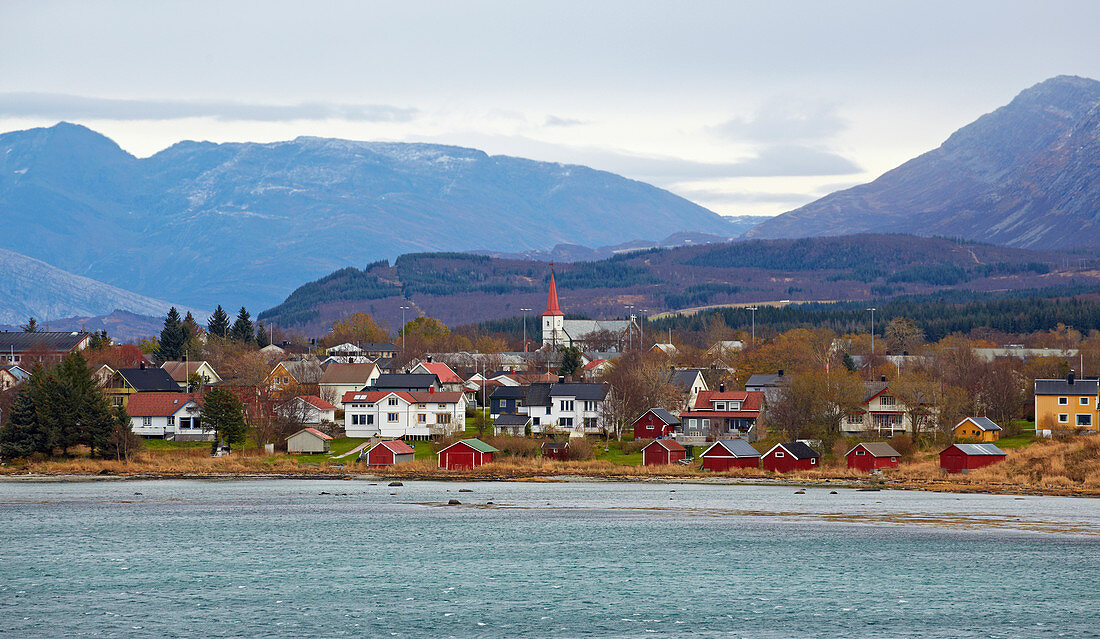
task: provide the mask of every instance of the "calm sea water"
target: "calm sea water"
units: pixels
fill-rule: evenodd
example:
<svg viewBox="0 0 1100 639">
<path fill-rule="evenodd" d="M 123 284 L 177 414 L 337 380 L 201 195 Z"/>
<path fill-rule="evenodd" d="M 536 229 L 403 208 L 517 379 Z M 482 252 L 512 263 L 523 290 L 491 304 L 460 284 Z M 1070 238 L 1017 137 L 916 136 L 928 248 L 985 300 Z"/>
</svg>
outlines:
<svg viewBox="0 0 1100 639">
<path fill-rule="evenodd" d="M 0 635 L 17 637 L 626 637 L 659 636 L 816 637 L 1084 637 L 1100 634 L 1100 500 L 974 495 L 810 489 L 800 496 L 788 487 L 592 483 L 475 483 L 407 482 L 397 489 L 364 481 L 233 481 L 0 483 Z M 440 505 L 459 498 L 463 506 Z"/>
</svg>

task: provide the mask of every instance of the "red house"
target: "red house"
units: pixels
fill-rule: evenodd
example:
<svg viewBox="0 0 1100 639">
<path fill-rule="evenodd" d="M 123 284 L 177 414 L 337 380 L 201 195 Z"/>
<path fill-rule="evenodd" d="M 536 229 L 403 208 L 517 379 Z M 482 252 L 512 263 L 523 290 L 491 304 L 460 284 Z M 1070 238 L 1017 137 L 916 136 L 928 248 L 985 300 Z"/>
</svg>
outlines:
<svg viewBox="0 0 1100 639">
<path fill-rule="evenodd" d="M 765 470 L 780 473 L 790 472 L 796 470 L 811 470 L 818 467 L 820 454 L 805 443 L 798 441 L 777 444 L 761 457 L 761 467 Z"/>
<path fill-rule="evenodd" d="M 994 444 L 954 444 L 940 453 L 941 468 L 949 473 L 962 473 L 1003 461 L 1006 457 L 1006 453 Z"/>
<path fill-rule="evenodd" d="M 366 460 L 369 467 L 384 467 L 414 461 L 415 449 L 405 442 L 397 440 L 379 442 L 367 452 Z"/>
<path fill-rule="evenodd" d="M 753 446 L 743 439 L 730 439 L 716 442 L 700 455 L 703 469 L 718 472 L 731 470 L 737 468 L 758 468 L 761 455 Z"/>
<path fill-rule="evenodd" d="M 542 455 L 544 459 L 549 459 L 563 461 L 567 459 L 568 451 L 568 442 L 544 442 L 541 447 Z"/>
<path fill-rule="evenodd" d="M 636 420 L 633 424 L 635 439 L 655 439 L 672 435 L 676 427 L 681 424 L 680 420 L 663 408 L 652 408 Z"/>
<path fill-rule="evenodd" d="M 471 469 L 493 461 L 493 454 L 499 450 L 475 438 L 471 438 L 454 443 L 439 452 L 439 467 L 449 470 Z"/>
<path fill-rule="evenodd" d="M 686 459 L 687 452 L 685 448 L 673 439 L 656 439 L 642 449 L 643 461 L 643 465 L 647 466 L 654 465 L 668 465 Z"/>
<path fill-rule="evenodd" d="M 884 442 L 865 442 L 857 445 L 846 454 L 848 468 L 868 472 L 876 469 L 887 468 L 897 468 L 899 464 L 900 454 L 888 444 Z"/>
</svg>

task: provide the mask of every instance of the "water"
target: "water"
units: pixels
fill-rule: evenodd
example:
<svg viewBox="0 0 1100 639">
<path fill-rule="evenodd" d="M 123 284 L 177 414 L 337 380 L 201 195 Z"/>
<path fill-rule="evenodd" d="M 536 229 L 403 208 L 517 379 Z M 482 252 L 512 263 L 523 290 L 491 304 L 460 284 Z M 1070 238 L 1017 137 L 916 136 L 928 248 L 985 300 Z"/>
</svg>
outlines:
<svg viewBox="0 0 1100 639">
<path fill-rule="evenodd" d="M 804 496 L 787 487 L 594 483 L 477 483 L 407 482 L 397 489 L 364 481 L 231 481 L 0 483 L 0 634 L 15 637 L 637 637 L 642 636 L 823 637 L 1088 637 L 1100 633 L 1100 500 L 897 492 L 807 489 Z M 442 506 L 449 499 L 461 499 L 463 506 Z"/>
</svg>

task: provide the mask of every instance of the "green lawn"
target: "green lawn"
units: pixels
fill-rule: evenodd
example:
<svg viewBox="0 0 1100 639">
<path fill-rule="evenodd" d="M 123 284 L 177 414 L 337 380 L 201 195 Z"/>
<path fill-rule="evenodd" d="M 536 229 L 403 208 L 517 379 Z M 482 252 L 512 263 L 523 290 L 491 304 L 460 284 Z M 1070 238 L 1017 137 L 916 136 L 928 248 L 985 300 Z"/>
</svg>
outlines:
<svg viewBox="0 0 1100 639">
<path fill-rule="evenodd" d="M 199 448 L 204 448 L 209 449 L 211 446 L 211 442 L 203 441 L 178 441 L 153 438 L 141 440 L 145 449 L 151 451 L 160 451 L 179 450 Z"/>
<path fill-rule="evenodd" d="M 1018 435 L 1004 437 L 993 443 L 1003 449 L 1017 449 L 1028 445 L 1034 442 L 1035 438 L 1033 433 L 1025 433 Z"/>
</svg>

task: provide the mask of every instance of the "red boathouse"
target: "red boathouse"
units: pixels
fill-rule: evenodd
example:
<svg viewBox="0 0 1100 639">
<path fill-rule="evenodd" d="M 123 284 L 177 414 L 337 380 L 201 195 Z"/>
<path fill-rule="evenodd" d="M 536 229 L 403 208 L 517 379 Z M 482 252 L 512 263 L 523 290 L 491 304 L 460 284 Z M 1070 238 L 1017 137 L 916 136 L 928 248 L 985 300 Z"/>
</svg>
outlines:
<svg viewBox="0 0 1100 639">
<path fill-rule="evenodd" d="M 897 468 L 899 464 L 900 454 L 888 444 L 884 442 L 864 442 L 857 445 L 846 454 L 848 468 L 869 472 L 876 469 L 887 468 Z"/>
<path fill-rule="evenodd" d="M 719 472 L 731 470 L 738 468 L 758 468 L 761 455 L 753 446 L 743 439 L 729 439 L 716 442 L 700 455 L 702 462 L 702 469 Z"/>
<path fill-rule="evenodd" d="M 652 408 L 633 422 L 634 439 L 655 439 L 672 435 L 676 427 L 681 424 L 680 420 L 663 408 Z"/>
<path fill-rule="evenodd" d="M 499 450 L 477 439 L 472 438 L 459 441 L 445 448 L 439 452 L 439 467 L 449 470 L 472 469 L 492 461 L 494 453 Z"/>
<path fill-rule="evenodd" d="M 962 473 L 1003 461 L 1006 457 L 1006 453 L 996 445 L 990 444 L 954 444 L 940 453 L 941 468 L 949 473 Z"/>
<path fill-rule="evenodd" d="M 678 462 L 685 459 L 687 454 L 686 449 L 676 441 L 671 439 L 656 439 L 642 449 L 643 461 L 643 465 L 647 466 L 654 465 L 666 465 Z"/>
<path fill-rule="evenodd" d="M 543 459 L 563 461 L 567 459 L 568 455 L 568 442 L 546 442 L 541 445 Z"/>
<path fill-rule="evenodd" d="M 803 442 L 796 441 L 777 444 L 761 457 L 761 467 L 765 470 L 780 473 L 784 473 L 799 470 L 809 470 L 816 469 L 821 455 Z"/>
<path fill-rule="evenodd" d="M 414 461 L 415 449 L 405 442 L 398 440 L 380 442 L 371 448 L 366 455 L 367 464 L 371 467 L 384 467 Z"/>
</svg>

